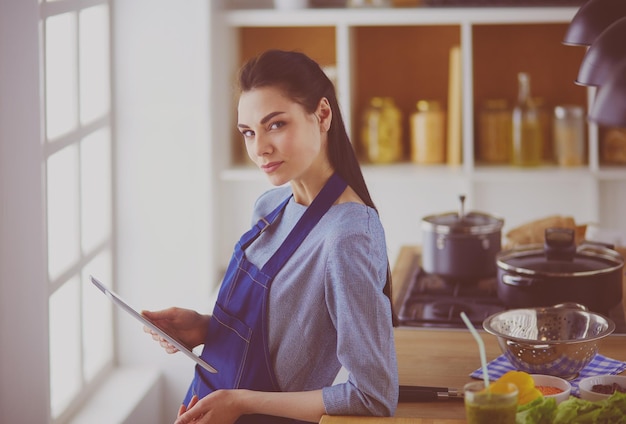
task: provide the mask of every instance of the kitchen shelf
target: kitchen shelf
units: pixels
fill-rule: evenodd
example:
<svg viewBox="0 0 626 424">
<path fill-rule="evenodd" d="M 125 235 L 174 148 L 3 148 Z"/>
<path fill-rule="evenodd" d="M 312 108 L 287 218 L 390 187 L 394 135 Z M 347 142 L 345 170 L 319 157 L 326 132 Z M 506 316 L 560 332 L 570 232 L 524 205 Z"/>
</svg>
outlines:
<svg viewBox="0 0 626 424">
<path fill-rule="evenodd" d="M 415 7 L 417 8 L 353 8 L 311 9 L 292 11 L 268 9 L 254 9 L 225 11 L 223 18 L 227 25 L 233 27 L 265 27 L 326 25 L 345 26 L 376 25 L 405 25 L 409 26 L 431 24 L 516 24 L 522 22 L 547 23 L 554 22 L 570 22 L 578 8 L 570 7 L 543 7 L 539 8 L 527 7 L 479 7 L 457 8 Z"/>
<path fill-rule="evenodd" d="M 360 118 L 370 97 L 381 95 L 393 97 L 403 113 L 405 157 L 409 155 L 409 118 L 418 99 L 437 99 L 447 106 L 448 94 L 448 65 L 450 49 L 456 45 L 461 46 L 463 61 L 463 114 L 465 121 L 462 126 L 464 159 L 463 165 L 469 172 L 475 166 L 473 156 L 476 134 L 474 112 L 486 98 L 505 97 L 512 104 L 517 94 L 516 73 L 523 69 L 533 77 L 533 92 L 550 99 L 548 106 L 567 103 L 586 104 L 586 90 L 573 84 L 576 69 L 584 53 L 583 49 L 563 46 L 560 42 L 567 25 L 578 9 L 569 7 L 535 8 L 529 7 L 507 8 L 414 8 L 331 9 L 314 9 L 290 11 L 266 9 L 225 11 L 223 17 L 232 34 L 238 55 L 231 73 L 249 57 L 268 48 L 299 49 L 310 55 L 323 65 L 336 67 L 337 90 L 349 132 L 356 148 L 360 147 L 359 132 Z M 245 158 L 237 144 L 230 162 L 236 164 Z M 555 68 L 561 72 L 556 76 L 546 70 Z M 510 45 L 525 47 L 518 51 Z M 569 74 L 563 75 L 562 69 L 569 69 Z"/>
<path fill-rule="evenodd" d="M 482 101 L 491 98 L 506 98 L 512 104 L 517 95 L 517 71 L 528 71 L 531 75 L 532 95 L 545 98 L 547 108 L 568 103 L 589 105 L 595 92 L 573 84 L 585 48 L 561 45 L 562 36 L 578 7 L 416 7 L 411 8 L 331 9 L 310 9 L 290 11 L 268 9 L 222 10 L 217 13 L 219 44 L 226 47 L 214 50 L 217 84 L 231 88 L 233 75 L 246 59 L 268 48 L 299 50 L 309 54 L 323 66 L 333 68 L 339 101 L 352 140 L 359 151 L 360 117 L 369 98 L 376 95 L 390 95 L 403 112 L 404 145 L 408 146 L 408 118 L 417 100 L 428 98 L 448 102 L 448 69 L 449 51 L 454 44 L 460 46 L 462 61 L 462 163 L 458 166 L 436 165 L 423 166 L 405 162 L 389 165 L 363 164 L 363 170 L 375 200 L 384 216 L 393 216 L 385 225 L 391 252 L 399 245 L 419 242 L 419 217 L 457 208 L 457 194 L 466 193 L 468 208 L 505 215 L 508 227 L 549 214 L 568 214 L 583 222 L 604 222 L 626 233 L 626 223 L 621 222 L 619 208 L 626 207 L 626 166 L 603 164 L 600 155 L 604 130 L 588 125 L 586 164 L 566 169 L 551 163 L 535 168 L 516 168 L 511 166 L 485 164 L 474 157 L 477 134 L 475 117 Z M 216 147 L 217 180 L 223 191 L 243 190 L 257 194 L 252 187 L 267 187 L 267 178 L 254 167 L 242 165 L 248 160 L 238 139 L 227 147 Z M 215 100 L 217 117 L 213 119 L 222 134 L 234 134 L 236 105 L 229 91 Z M 220 214 L 224 219 L 225 248 L 239 233 L 230 229 L 229 204 L 225 201 Z M 251 205 L 255 198 L 244 200 Z"/>
</svg>

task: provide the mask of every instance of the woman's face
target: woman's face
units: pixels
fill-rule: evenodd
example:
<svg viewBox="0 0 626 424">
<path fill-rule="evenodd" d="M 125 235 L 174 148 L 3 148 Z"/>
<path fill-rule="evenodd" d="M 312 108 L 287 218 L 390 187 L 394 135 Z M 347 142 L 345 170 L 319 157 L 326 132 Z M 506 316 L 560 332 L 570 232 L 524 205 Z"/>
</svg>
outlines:
<svg viewBox="0 0 626 424">
<path fill-rule="evenodd" d="M 283 95 L 282 91 L 273 87 L 263 87 L 244 92 L 240 96 L 238 110 L 238 128 L 244 138 L 248 155 L 253 161 L 268 177 L 272 184 L 281 185 L 293 180 L 304 180 L 308 178 L 314 178 L 329 168 L 326 145 L 331 116 L 330 108 L 326 99 L 322 99 L 316 113 L 307 113 L 300 104 Z"/>
</svg>

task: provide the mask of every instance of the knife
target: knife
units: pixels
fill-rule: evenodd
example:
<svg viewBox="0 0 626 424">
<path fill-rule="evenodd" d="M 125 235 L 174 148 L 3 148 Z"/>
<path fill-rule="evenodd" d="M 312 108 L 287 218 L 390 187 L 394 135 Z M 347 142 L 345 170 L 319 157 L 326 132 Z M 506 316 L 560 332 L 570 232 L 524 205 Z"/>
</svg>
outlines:
<svg viewBox="0 0 626 424">
<path fill-rule="evenodd" d="M 399 402 L 425 402 L 434 401 L 442 399 L 456 399 L 463 400 L 463 392 L 457 389 L 441 387 L 419 386 L 413 386 L 401 385 L 399 388 Z"/>
</svg>

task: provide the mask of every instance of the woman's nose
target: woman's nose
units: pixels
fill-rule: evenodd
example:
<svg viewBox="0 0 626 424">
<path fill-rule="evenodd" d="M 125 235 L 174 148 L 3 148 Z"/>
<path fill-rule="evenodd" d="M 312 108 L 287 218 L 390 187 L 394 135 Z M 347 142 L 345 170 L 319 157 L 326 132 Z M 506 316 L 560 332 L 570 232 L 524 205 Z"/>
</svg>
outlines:
<svg viewBox="0 0 626 424">
<path fill-rule="evenodd" d="M 265 136 L 257 135 L 255 139 L 254 146 L 254 151 L 257 156 L 262 156 L 271 152 L 272 148 L 271 147 L 271 143 L 270 138 Z"/>
</svg>

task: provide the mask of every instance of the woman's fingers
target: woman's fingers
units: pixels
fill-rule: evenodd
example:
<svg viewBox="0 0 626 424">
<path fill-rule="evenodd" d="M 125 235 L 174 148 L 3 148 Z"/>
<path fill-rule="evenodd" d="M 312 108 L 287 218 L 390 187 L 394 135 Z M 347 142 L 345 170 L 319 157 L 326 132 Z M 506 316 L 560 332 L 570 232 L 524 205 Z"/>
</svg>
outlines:
<svg viewBox="0 0 626 424">
<path fill-rule="evenodd" d="M 189 409 L 196 405 L 198 403 L 199 399 L 200 398 L 196 395 L 193 395 L 192 399 L 191 399 L 187 409 Z"/>
<path fill-rule="evenodd" d="M 179 417 L 186 412 L 187 409 L 186 408 L 184 404 L 181 404 L 178 411 L 177 417 Z"/>
<path fill-rule="evenodd" d="M 170 343 L 164 338 L 157 333 L 157 332 L 150 328 L 146 326 L 143 327 L 144 332 L 150 334 L 153 340 L 159 342 L 160 346 L 164 348 L 165 349 L 167 353 L 175 353 L 179 351 L 175 346 Z"/>
<path fill-rule="evenodd" d="M 197 395 L 193 395 L 188 405 L 186 407 L 183 403 L 179 408 L 177 417 L 181 417 L 181 416 L 195 405 L 196 405 L 199 399 Z"/>
</svg>

